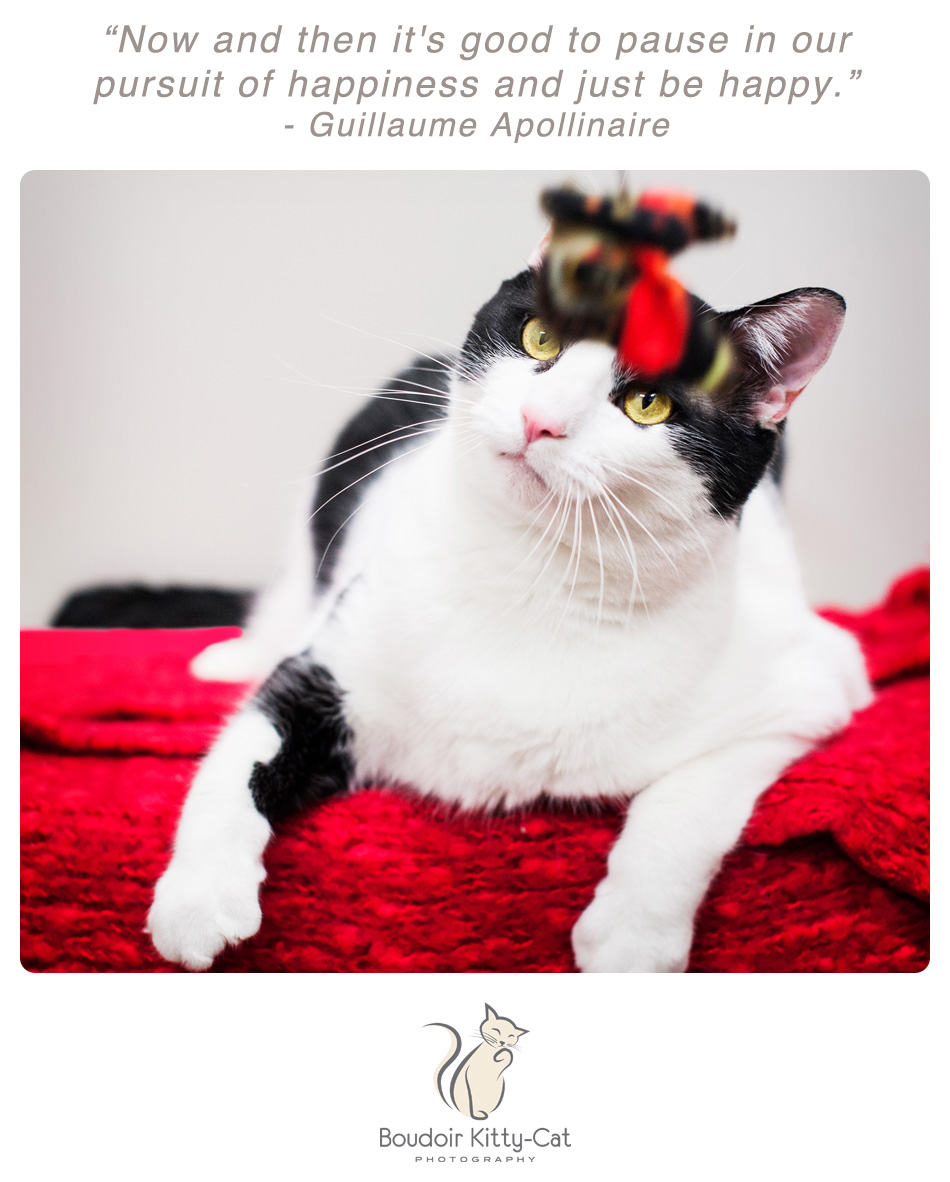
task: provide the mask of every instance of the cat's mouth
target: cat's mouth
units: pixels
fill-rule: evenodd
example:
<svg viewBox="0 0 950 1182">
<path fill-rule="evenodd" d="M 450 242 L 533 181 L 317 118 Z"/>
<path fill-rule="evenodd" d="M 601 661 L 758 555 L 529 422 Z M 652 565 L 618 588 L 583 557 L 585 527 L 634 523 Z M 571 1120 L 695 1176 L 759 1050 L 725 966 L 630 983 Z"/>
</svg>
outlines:
<svg viewBox="0 0 950 1182">
<path fill-rule="evenodd" d="M 514 475 L 547 491 L 547 484 L 532 465 L 527 455 L 527 446 L 523 448 L 517 452 L 503 451 L 498 453 L 500 458 L 505 461 Z"/>
</svg>

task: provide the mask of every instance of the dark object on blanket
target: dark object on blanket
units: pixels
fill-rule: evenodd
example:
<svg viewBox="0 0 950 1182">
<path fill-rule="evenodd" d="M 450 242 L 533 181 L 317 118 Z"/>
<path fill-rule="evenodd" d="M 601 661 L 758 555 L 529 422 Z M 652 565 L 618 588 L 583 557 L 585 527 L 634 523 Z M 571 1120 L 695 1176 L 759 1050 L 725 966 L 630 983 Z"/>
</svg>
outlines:
<svg viewBox="0 0 950 1182">
<path fill-rule="evenodd" d="M 57 610 L 51 622 L 51 627 L 72 629 L 141 628 L 187 628 L 243 625 L 252 599 L 252 592 L 209 587 L 159 586 L 134 583 L 122 585 L 104 585 L 85 588 L 70 595 Z"/>
<path fill-rule="evenodd" d="M 158 958 L 143 930 L 154 882 L 167 862 L 178 812 L 199 757 L 246 691 L 239 686 L 197 681 L 187 673 L 188 660 L 208 644 L 237 634 L 224 629 L 204 632 L 37 632 L 24 634 L 22 648 L 22 964 L 31 971 L 176 971 Z M 212 971 L 381 972 L 571 972 L 571 928 L 591 897 L 623 818 L 613 807 L 591 816 L 546 807 L 504 817 L 454 813 L 410 793 L 372 788 L 340 797 L 281 826 L 268 851 L 264 926 L 256 937 L 222 954 Z M 882 606 L 862 613 L 824 613 L 859 637 L 878 696 L 846 729 L 801 760 L 762 796 L 736 850 L 727 857 L 700 910 L 689 967 L 692 972 L 916 972 L 928 964 L 929 580 L 923 570 L 900 580 Z"/>
</svg>

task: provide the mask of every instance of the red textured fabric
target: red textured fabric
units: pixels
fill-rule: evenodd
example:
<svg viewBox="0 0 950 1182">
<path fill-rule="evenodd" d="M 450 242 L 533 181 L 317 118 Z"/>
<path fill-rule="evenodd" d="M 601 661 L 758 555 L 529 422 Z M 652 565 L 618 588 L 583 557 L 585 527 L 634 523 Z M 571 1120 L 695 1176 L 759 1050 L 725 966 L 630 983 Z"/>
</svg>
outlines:
<svg viewBox="0 0 950 1182">
<path fill-rule="evenodd" d="M 234 629 L 178 632 L 25 632 L 22 643 L 22 964 L 32 971 L 174 971 L 156 956 L 143 930 L 153 884 L 165 866 L 178 812 L 198 758 L 243 692 L 239 687 L 197 682 L 187 675 L 187 660 L 208 643 L 236 633 Z M 452 812 L 407 793 L 373 789 L 340 798 L 281 828 L 268 851 L 262 929 L 254 939 L 222 954 L 212 971 L 417 972 L 571 972 L 570 928 L 590 899 L 622 820 L 618 811 L 582 816 L 568 810 L 486 818 Z M 929 578 L 917 571 L 897 584 L 883 605 L 865 613 L 826 613 L 859 635 L 878 691 L 875 702 L 839 735 L 801 761 L 762 797 L 738 848 L 727 858 L 699 914 L 690 971 L 919 972 L 928 962 L 928 918 Z"/>
</svg>

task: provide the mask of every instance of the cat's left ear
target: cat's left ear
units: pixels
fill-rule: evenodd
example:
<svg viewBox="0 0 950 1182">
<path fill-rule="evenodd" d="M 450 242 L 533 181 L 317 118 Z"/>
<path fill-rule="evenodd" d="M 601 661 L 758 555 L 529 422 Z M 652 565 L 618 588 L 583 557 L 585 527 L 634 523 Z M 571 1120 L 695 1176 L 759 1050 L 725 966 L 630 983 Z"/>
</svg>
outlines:
<svg viewBox="0 0 950 1182">
<path fill-rule="evenodd" d="M 745 364 L 755 372 L 756 391 L 753 402 L 753 412 L 758 425 L 772 429 L 786 417 L 793 402 L 828 359 L 843 324 L 846 306 L 843 298 L 835 292 L 821 288 L 801 288 L 726 314 L 722 319 Z"/>
<path fill-rule="evenodd" d="M 524 1029 L 515 1028 L 516 1033 L 520 1037 L 530 1032 Z"/>
</svg>

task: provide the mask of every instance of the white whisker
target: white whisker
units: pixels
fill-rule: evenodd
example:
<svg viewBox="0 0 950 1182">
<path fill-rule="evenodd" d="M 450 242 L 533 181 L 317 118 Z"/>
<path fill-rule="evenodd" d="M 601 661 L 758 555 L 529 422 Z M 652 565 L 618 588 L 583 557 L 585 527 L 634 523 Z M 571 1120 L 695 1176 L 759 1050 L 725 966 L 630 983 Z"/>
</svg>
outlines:
<svg viewBox="0 0 950 1182">
<path fill-rule="evenodd" d="M 603 500 L 604 507 L 607 511 L 615 531 L 622 544 L 624 543 L 619 530 L 622 529 L 627 544 L 624 548 L 630 560 L 632 573 L 631 588 L 631 594 L 628 599 L 627 616 L 636 605 L 636 597 L 639 589 L 644 608 L 649 616 L 646 599 L 639 581 L 638 563 L 634 544 L 624 521 L 610 505 L 608 501 Z"/>
<path fill-rule="evenodd" d="M 324 319 L 339 326 L 383 342 L 404 348 L 403 342 L 397 341 L 366 329 L 337 320 L 325 313 L 317 313 Z M 447 359 L 430 355 L 421 350 L 414 350 L 418 355 L 452 373 L 451 365 Z"/>
<path fill-rule="evenodd" d="M 318 475 L 322 476 L 344 465 L 382 448 L 424 435 L 429 435 L 437 433 L 441 430 L 444 424 L 444 420 L 438 420 L 438 426 L 414 430 L 393 439 L 385 439 L 328 466 L 320 469 Z"/>
<path fill-rule="evenodd" d="M 370 471 L 364 474 L 329 497 L 310 514 L 307 523 L 312 522 L 314 517 L 333 501 L 362 481 L 367 479 L 396 461 L 420 450 L 432 441 L 427 440 L 427 442 L 401 452 Z"/>
<path fill-rule="evenodd" d="M 566 498 L 562 495 L 558 501 L 539 540 L 534 549 L 543 541 L 552 525 L 556 522 L 561 522 L 552 541 L 551 549 L 546 559 L 530 584 L 511 606 L 512 609 L 527 601 L 534 590 L 542 580 L 558 548 L 565 524 L 568 511 Z"/>
<path fill-rule="evenodd" d="M 551 636 L 556 636 L 570 607 L 573 597 L 580 566 L 583 528 L 581 508 L 582 501 L 578 498 L 574 499 L 574 529 L 572 539 L 572 549 L 564 575 L 556 590 L 555 595 L 559 594 L 562 587 L 573 566 L 573 573 L 564 607 Z"/>
<path fill-rule="evenodd" d="M 643 488 L 669 507 L 687 526 L 693 533 L 703 550 L 712 570 L 716 573 L 715 561 L 706 541 L 696 526 L 682 510 L 671 500 L 652 486 L 632 475 L 628 470 L 607 465 L 608 469 L 623 478 Z"/>
<path fill-rule="evenodd" d="M 613 491 L 605 486 L 605 492 L 618 508 L 628 515 L 637 526 L 653 543 L 674 569 L 678 570 L 676 561 L 648 528 L 633 511 L 628 508 Z"/>
<path fill-rule="evenodd" d="M 600 577 L 597 622 L 599 628 L 602 618 L 604 599 L 605 579 L 604 564 L 599 532 L 597 525 L 595 513 L 590 496 L 588 496 L 587 501 L 595 534 L 596 546 L 597 551 Z"/>
</svg>

